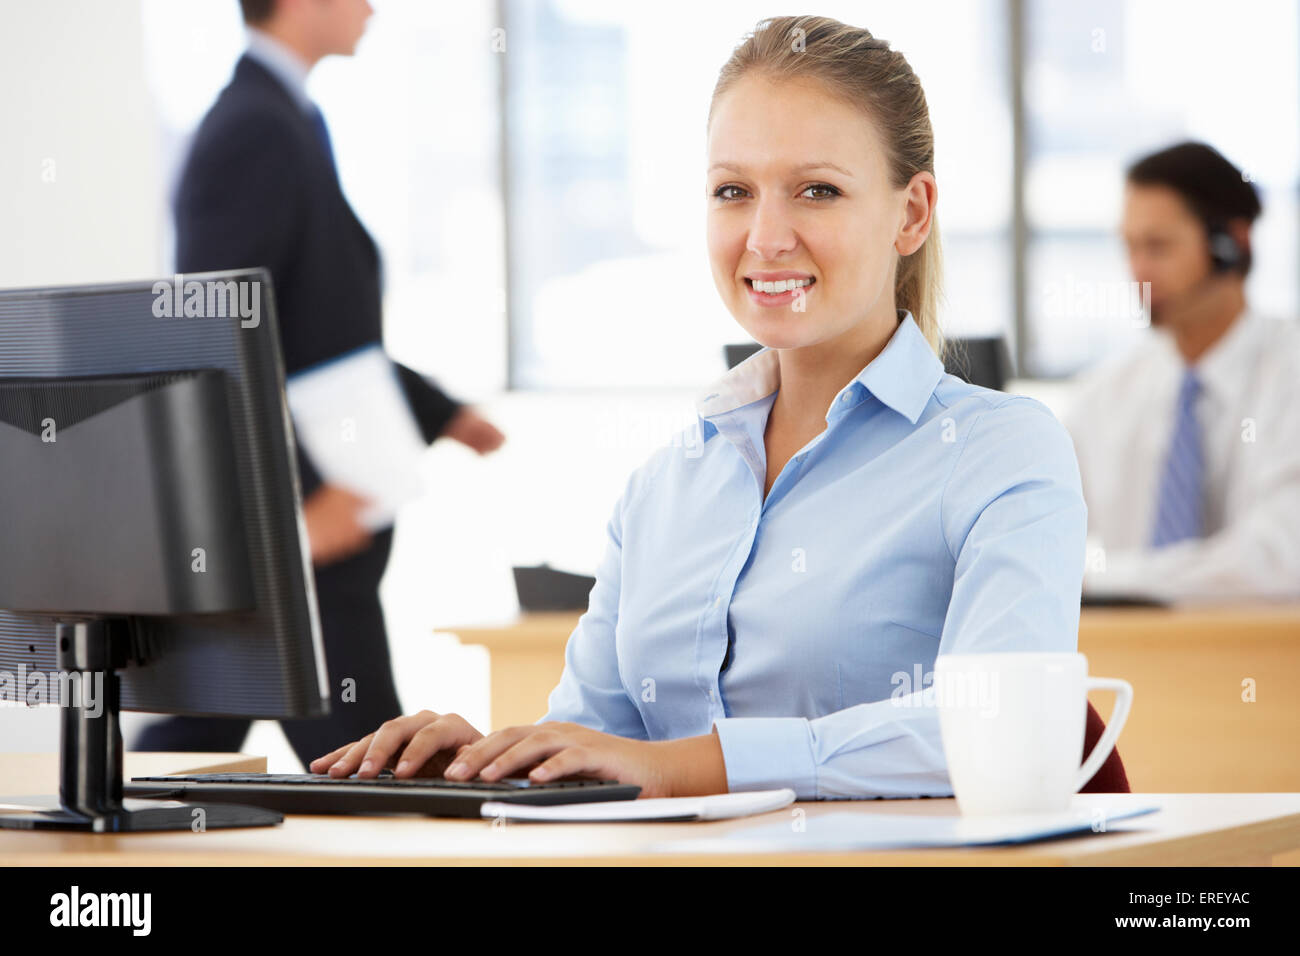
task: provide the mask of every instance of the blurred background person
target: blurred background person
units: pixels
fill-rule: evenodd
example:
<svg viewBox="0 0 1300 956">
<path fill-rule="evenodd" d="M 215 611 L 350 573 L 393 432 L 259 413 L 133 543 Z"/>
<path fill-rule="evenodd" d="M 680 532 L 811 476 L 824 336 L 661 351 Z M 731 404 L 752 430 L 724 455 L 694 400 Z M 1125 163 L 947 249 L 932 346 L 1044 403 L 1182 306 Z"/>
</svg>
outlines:
<svg viewBox="0 0 1300 956">
<path fill-rule="evenodd" d="M 1065 420 L 1075 442 L 1088 506 L 1091 553 L 1084 586 L 1087 593 L 1140 596 L 1160 600 L 1300 597 L 1300 333 L 1294 323 L 1265 318 L 1246 303 L 1245 281 L 1252 264 L 1251 228 L 1262 208 L 1254 186 L 1240 170 L 1205 143 L 1184 142 L 1148 155 L 1131 166 L 1127 173 L 1122 230 L 1134 282 L 1149 285 L 1150 330 L 1135 347 L 1084 375 Z"/>
<path fill-rule="evenodd" d="M 231 79 L 199 127 L 184 165 L 175 200 L 176 268 L 181 273 L 265 265 L 272 277 L 286 377 L 382 341 L 381 266 L 377 247 L 342 193 L 325 119 L 306 93 L 307 74 L 326 55 L 352 56 L 373 11 L 366 0 L 240 0 L 249 43 Z M 393 527 L 372 532 L 361 519 L 368 502 L 351 490 L 325 481 L 299 445 L 298 462 L 331 690 L 331 714 L 325 719 L 281 722 L 287 738 L 303 763 L 401 712 L 393 677 L 379 589 L 392 546 Z M 446 435 L 483 454 L 500 447 L 504 437 L 491 423 L 403 365 L 394 363 L 398 379 L 426 442 Z M 176 716 L 145 727 L 134 748 L 149 751 L 239 751 L 249 728 L 250 721 Z"/>
</svg>

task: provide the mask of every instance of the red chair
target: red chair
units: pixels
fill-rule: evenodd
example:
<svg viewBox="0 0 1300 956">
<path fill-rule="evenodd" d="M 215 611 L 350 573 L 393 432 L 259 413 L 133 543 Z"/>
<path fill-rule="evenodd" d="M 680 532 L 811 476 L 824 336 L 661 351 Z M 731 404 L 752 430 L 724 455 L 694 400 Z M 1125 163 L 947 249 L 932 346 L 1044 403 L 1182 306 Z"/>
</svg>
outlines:
<svg viewBox="0 0 1300 956">
<path fill-rule="evenodd" d="M 1116 745 L 1115 747 L 1091 779 L 1081 788 L 1080 792 L 1132 792 Z M 1089 701 L 1088 706 L 1084 744 L 1080 759 L 1081 761 L 1092 751 L 1105 729 L 1105 723 Z"/>
</svg>

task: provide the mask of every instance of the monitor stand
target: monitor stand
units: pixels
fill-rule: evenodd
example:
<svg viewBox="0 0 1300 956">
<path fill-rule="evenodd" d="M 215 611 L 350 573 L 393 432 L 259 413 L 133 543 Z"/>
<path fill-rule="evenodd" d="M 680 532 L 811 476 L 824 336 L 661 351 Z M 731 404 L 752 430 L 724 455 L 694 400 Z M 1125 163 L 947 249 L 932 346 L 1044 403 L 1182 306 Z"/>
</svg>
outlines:
<svg viewBox="0 0 1300 956">
<path fill-rule="evenodd" d="M 129 643 L 126 618 L 93 616 L 56 623 L 59 673 L 78 678 L 58 681 L 59 689 L 69 688 L 69 699 L 61 699 L 60 791 L 58 805 L 41 806 L 38 797 L 0 797 L 0 805 L 31 805 L 31 812 L 0 809 L 0 829 L 67 830 L 102 833 L 171 830 L 203 831 L 207 829 L 276 825 L 284 820 L 281 812 L 235 805 L 179 803 L 167 801 L 165 805 L 127 809 L 123 802 L 123 746 L 120 728 L 120 682 L 116 672 L 127 664 Z M 102 681 L 101 699 L 94 710 L 88 708 L 86 696 L 75 681 Z M 132 799 L 132 804 L 151 802 Z"/>
</svg>

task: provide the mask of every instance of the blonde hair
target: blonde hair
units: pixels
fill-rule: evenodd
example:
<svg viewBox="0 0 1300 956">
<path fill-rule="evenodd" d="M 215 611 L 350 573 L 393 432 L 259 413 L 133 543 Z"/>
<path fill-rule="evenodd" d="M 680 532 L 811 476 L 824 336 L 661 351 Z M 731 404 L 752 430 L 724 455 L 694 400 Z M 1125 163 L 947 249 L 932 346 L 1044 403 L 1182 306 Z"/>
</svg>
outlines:
<svg viewBox="0 0 1300 956">
<path fill-rule="evenodd" d="M 886 148 L 886 160 L 893 188 L 902 188 L 918 171 L 934 172 L 934 141 L 927 103 L 919 81 L 905 57 L 865 29 L 849 26 L 830 18 L 817 16 L 791 16 L 763 19 L 736 48 L 719 73 L 709 108 L 710 124 L 718 98 L 744 76 L 755 71 L 773 79 L 809 78 L 821 81 L 831 93 L 858 108 L 874 123 Z M 938 309 L 942 286 L 942 257 L 937 220 L 932 218 L 930 233 L 920 248 L 910 256 L 900 257 L 895 280 L 895 307 L 908 310 L 936 354 L 942 359 L 947 344 L 938 322 Z"/>
</svg>

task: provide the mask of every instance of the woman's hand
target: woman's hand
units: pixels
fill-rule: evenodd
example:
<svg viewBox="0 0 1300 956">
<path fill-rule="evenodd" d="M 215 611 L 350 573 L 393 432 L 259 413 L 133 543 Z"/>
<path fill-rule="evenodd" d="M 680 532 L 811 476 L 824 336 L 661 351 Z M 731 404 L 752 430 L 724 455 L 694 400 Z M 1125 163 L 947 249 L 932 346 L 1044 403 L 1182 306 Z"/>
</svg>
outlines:
<svg viewBox="0 0 1300 956">
<path fill-rule="evenodd" d="M 529 768 L 528 779 L 540 783 L 573 776 L 613 780 L 641 787 L 641 798 L 664 797 L 728 791 L 720 748 L 715 735 L 660 742 L 640 741 L 596 731 L 574 723 L 550 722 L 512 727 L 494 733 L 462 748 L 444 774 L 448 779 L 467 780 L 477 776 L 492 782 Z"/>
<path fill-rule="evenodd" d="M 397 777 L 440 776 L 459 750 L 482 739 L 483 735 L 457 714 L 442 715 L 426 710 L 413 715 L 395 718 L 386 722 L 375 732 L 312 761 L 309 768 L 312 773 L 326 773 L 335 777 L 348 776 L 355 772 L 359 777 L 375 777 L 382 769 L 390 768 Z"/>
</svg>

